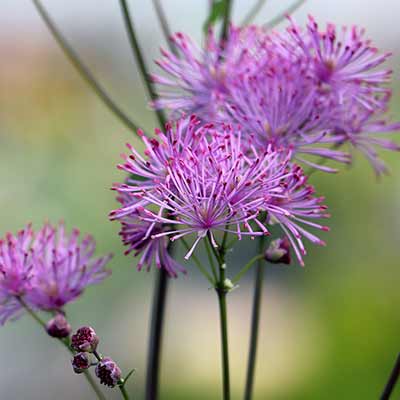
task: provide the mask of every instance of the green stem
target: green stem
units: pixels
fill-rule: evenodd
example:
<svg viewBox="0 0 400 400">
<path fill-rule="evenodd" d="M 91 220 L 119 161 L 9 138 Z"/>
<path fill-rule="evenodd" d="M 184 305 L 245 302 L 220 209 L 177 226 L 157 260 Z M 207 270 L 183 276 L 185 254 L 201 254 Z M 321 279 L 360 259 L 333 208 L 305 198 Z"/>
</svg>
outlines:
<svg viewBox="0 0 400 400">
<path fill-rule="evenodd" d="M 55 39 L 67 57 L 74 66 L 83 79 L 86 81 L 96 94 L 103 102 L 119 119 L 123 123 L 131 130 L 136 133 L 139 128 L 137 124 L 130 119 L 111 98 L 106 91 L 95 78 L 87 66 L 83 62 L 59 30 L 56 25 L 47 12 L 45 8 L 41 3 L 40 0 L 32 0 L 35 7 Z"/>
<path fill-rule="evenodd" d="M 208 259 L 215 281 L 218 281 L 217 271 L 212 257 L 212 253 L 211 248 L 213 248 L 212 244 L 209 243 L 209 237 L 208 239 L 204 241 Z M 215 253 L 214 254 L 215 256 Z"/>
<path fill-rule="evenodd" d="M 149 95 L 152 101 L 155 101 L 158 97 L 151 82 L 147 71 L 149 70 L 144 59 L 142 50 L 136 37 L 135 29 L 133 24 L 133 20 L 130 14 L 128 5 L 126 0 L 120 0 L 120 4 L 128 37 L 131 48 L 139 69 L 144 83 L 147 89 Z M 155 110 L 158 120 L 162 128 L 165 126 L 166 119 L 163 113 L 159 110 Z"/>
<path fill-rule="evenodd" d="M 240 25 L 243 26 L 247 25 L 252 22 L 252 21 L 262 9 L 266 2 L 266 0 L 258 0 L 248 13 L 243 19 Z"/>
<path fill-rule="evenodd" d="M 252 315 L 249 351 L 247 371 L 246 384 L 244 398 L 244 400 L 252 400 L 254 381 L 258 340 L 262 293 L 264 276 L 265 262 L 260 256 L 255 274 L 254 283 L 255 285 L 253 298 Z M 265 245 L 265 236 L 260 236 L 258 239 L 258 253 L 263 254 Z"/>
<path fill-rule="evenodd" d="M 264 28 L 269 29 L 275 26 L 285 19 L 287 15 L 289 15 L 296 11 L 306 0 L 297 0 L 283 12 L 279 14 L 275 17 L 263 25 Z"/>
<path fill-rule="evenodd" d="M 175 56 L 179 57 L 179 54 L 174 44 L 173 45 L 170 39 L 171 37 L 171 30 L 170 30 L 166 16 L 160 0 L 153 0 L 153 4 L 157 14 L 161 27 L 164 36 L 168 46 L 170 50 Z"/>
<path fill-rule="evenodd" d="M 221 35 L 221 40 L 224 41 L 229 38 L 228 37 L 229 31 L 229 27 L 233 2 L 233 0 L 226 0 L 226 5 L 224 14 L 222 30 Z"/>
<path fill-rule="evenodd" d="M 198 258 L 195 254 L 191 254 L 191 259 L 193 259 L 195 263 L 195 264 L 199 270 L 206 278 L 211 284 L 213 288 L 215 286 L 215 282 L 211 275 L 208 272 L 204 267 Z M 190 247 L 189 245 L 184 238 L 182 238 L 180 239 L 187 251 L 189 251 Z"/>
<path fill-rule="evenodd" d="M 124 386 L 124 382 L 121 378 L 120 384 L 118 384 L 118 387 L 121 393 L 124 400 L 130 400 L 129 396 Z M 93 354 L 99 362 L 102 361 L 102 356 L 95 350 L 94 349 Z"/>
<path fill-rule="evenodd" d="M 219 304 L 220 323 L 221 335 L 222 362 L 223 370 L 222 368 L 223 384 L 223 400 L 230 400 L 230 387 L 229 364 L 229 358 L 228 337 L 227 314 L 226 296 L 227 294 L 226 290 L 222 289 L 217 289 Z"/>
<path fill-rule="evenodd" d="M 217 293 L 219 304 L 220 330 L 221 334 L 221 345 L 222 367 L 223 391 L 223 400 L 230 400 L 230 380 L 229 357 L 228 329 L 227 308 L 226 296 L 229 291 L 225 285 L 226 274 L 225 253 L 226 249 L 221 246 L 218 253 L 214 253 L 219 265 L 219 278 L 215 289 Z M 207 235 L 207 240 L 212 248 L 212 245 L 210 235 Z"/>
<path fill-rule="evenodd" d="M 46 323 L 28 306 L 22 298 L 18 297 L 17 299 L 31 317 L 44 329 L 46 329 Z M 96 395 L 99 400 L 106 400 L 104 396 L 101 392 L 92 376 L 90 374 L 88 370 L 84 371 L 84 375 L 87 380 L 89 384 L 92 388 Z M 69 346 L 67 342 L 60 338 L 58 338 L 58 341 L 64 345 L 68 350 L 71 354 L 74 354 L 72 350 Z"/>
<path fill-rule="evenodd" d="M 252 266 L 256 261 L 259 261 L 264 259 L 264 254 L 259 254 L 255 256 L 241 269 L 241 271 L 232 279 L 232 283 L 236 284 L 237 283 L 239 282 L 242 277 Z"/>
<path fill-rule="evenodd" d="M 130 400 L 130 398 L 126 390 L 124 385 L 119 385 L 119 388 L 123 397 L 124 400 Z"/>
</svg>

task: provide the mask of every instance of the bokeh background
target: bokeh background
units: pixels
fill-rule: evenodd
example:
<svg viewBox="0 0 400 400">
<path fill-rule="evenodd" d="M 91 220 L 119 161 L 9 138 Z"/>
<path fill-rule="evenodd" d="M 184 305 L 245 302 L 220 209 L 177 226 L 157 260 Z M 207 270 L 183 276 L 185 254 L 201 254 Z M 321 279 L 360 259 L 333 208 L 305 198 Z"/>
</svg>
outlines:
<svg viewBox="0 0 400 400">
<path fill-rule="evenodd" d="M 128 386 L 138 400 L 143 397 L 149 314 L 154 274 L 135 272 L 135 259 L 125 257 L 117 235 L 118 224 L 108 222 L 107 214 L 116 204 L 109 185 L 123 177 L 115 167 L 126 142 L 136 143 L 136 137 L 118 122 L 90 90 L 62 54 L 28 0 L 0 0 L 0 232 L 15 231 L 31 220 L 37 228 L 47 219 L 55 222 L 64 218 L 68 228 L 75 226 L 96 235 L 99 253 L 113 251 L 112 276 L 102 284 L 87 290 L 81 299 L 68 307 L 69 318 L 75 328 L 83 324 L 93 325 L 101 337 L 101 351 L 115 358 L 125 371 L 135 366 L 137 373 Z M 329 243 L 326 248 L 310 248 L 305 270 L 295 265 L 288 267 L 267 266 L 256 384 L 255 399 L 364 399 L 377 399 L 399 350 L 400 324 L 399 302 L 400 162 L 399 154 L 384 154 L 393 174 L 377 182 L 368 164 L 357 156 L 355 166 L 336 175 L 315 174 L 312 179 L 330 206 L 332 231 L 323 238 Z M 189 265 L 189 274 L 171 283 L 163 362 L 161 399 L 220 399 L 220 365 L 218 320 L 216 301 L 205 280 Z M 145 93 L 129 50 L 117 1 L 49 0 L 45 3 L 63 31 L 111 94 L 134 119 L 151 132 L 156 123 L 146 103 Z M 83 378 L 74 375 L 69 365 L 69 355 L 27 316 L 0 329 L 0 398 L 6 400 L 93 399 Z M 399 118 L 400 28 L 395 17 L 400 15 L 400 2 L 394 0 L 345 0 L 329 1 L 309 0 L 295 16 L 303 24 L 309 12 L 322 22 L 365 26 L 378 47 L 394 53 L 391 62 L 395 71 L 392 113 Z M 252 273 L 229 298 L 233 386 L 235 399 L 239 399 L 243 389 L 249 330 Z M 204 0 L 164 0 L 164 6 L 173 29 L 187 32 L 199 40 L 208 2 Z M 163 39 L 150 1 L 131 0 L 131 8 L 148 62 L 153 60 Z M 287 7 L 288 1 L 270 0 L 256 20 L 262 24 Z M 231 268 L 236 268 L 252 255 L 254 244 L 246 242 L 230 256 Z M 240 22 L 245 11 L 255 0 L 235 0 L 233 17 Z M 105 390 L 109 399 L 119 398 L 118 391 Z M 399 387 L 393 398 L 400 398 Z"/>
</svg>

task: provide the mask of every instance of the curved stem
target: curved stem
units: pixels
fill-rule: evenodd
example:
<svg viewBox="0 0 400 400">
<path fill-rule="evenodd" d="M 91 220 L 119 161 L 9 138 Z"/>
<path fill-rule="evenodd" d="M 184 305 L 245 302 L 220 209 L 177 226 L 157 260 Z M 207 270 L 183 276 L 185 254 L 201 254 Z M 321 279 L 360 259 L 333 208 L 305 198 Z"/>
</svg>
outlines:
<svg viewBox="0 0 400 400">
<path fill-rule="evenodd" d="M 88 67 L 85 65 L 71 46 L 61 33 L 54 22 L 50 17 L 46 10 L 39 0 L 32 0 L 35 7 L 55 39 L 58 43 L 64 53 L 74 66 L 81 76 L 91 87 L 97 95 L 103 102 L 119 119 L 123 123 L 131 130 L 135 132 L 139 129 L 138 125 L 120 109 L 92 74 Z"/>
<path fill-rule="evenodd" d="M 144 59 L 143 54 L 138 41 L 136 35 L 132 19 L 130 14 L 128 5 L 126 0 L 120 0 L 120 4 L 128 37 L 131 48 L 139 69 L 144 83 L 146 87 L 151 100 L 155 101 L 158 97 L 151 82 L 149 78 L 148 72 L 148 68 Z M 162 129 L 164 127 L 166 120 L 164 115 L 161 110 L 154 110 L 157 116 L 157 117 Z"/>
<path fill-rule="evenodd" d="M 153 0 L 153 4 L 155 8 L 158 17 L 162 30 L 164 36 L 168 46 L 170 50 L 174 55 L 178 57 L 180 55 L 179 54 L 176 48 L 172 43 L 170 39 L 171 37 L 171 31 L 163 8 L 160 0 Z"/>
<path fill-rule="evenodd" d="M 122 396 L 124 400 L 130 400 L 130 398 L 124 386 L 123 385 L 119 385 L 119 388 L 121 392 Z"/>
<path fill-rule="evenodd" d="M 241 269 L 241 271 L 232 279 L 232 283 L 236 284 L 237 283 L 239 282 L 242 277 L 252 266 L 256 261 L 260 261 L 264 259 L 265 258 L 264 254 L 259 254 L 255 256 Z"/>
<path fill-rule="evenodd" d="M 261 305 L 263 284 L 264 276 L 265 262 L 263 258 L 259 258 L 254 280 L 254 285 L 255 285 L 253 298 L 252 315 L 249 350 L 247 372 L 244 400 L 251 400 L 253 392 L 255 368 L 257 351 Z M 265 245 L 265 236 L 260 236 L 258 239 L 258 253 L 263 254 Z"/>
<path fill-rule="evenodd" d="M 275 26 L 285 19 L 287 15 L 289 15 L 296 11 L 306 0 L 297 0 L 283 12 L 279 14 L 275 17 L 263 25 L 263 28 L 269 29 Z"/>
<path fill-rule="evenodd" d="M 392 371 L 385 388 L 380 398 L 380 400 L 389 400 L 399 377 L 400 375 L 400 352 L 399 354 L 396 361 Z"/>
<path fill-rule="evenodd" d="M 211 275 L 208 272 L 204 267 L 198 258 L 195 254 L 192 254 L 191 257 L 194 260 L 195 264 L 201 273 L 203 274 L 213 287 L 215 286 L 215 282 Z M 190 247 L 186 240 L 183 238 L 180 239 L 187 251 L 191 250 L 190 249 Z"/>
<path fill-rule="evenodd" d="M 44 329 L 46 329 L 46 323 L 28 306 L 22 298 L 18 297 L 17 299 L 19 302 L 30 316 Z M 96 395 L 99 400 L 106 400 L 104 396 L 101 392 L 93 378 L 90 374 L 89 371 L 85 370 L 84 373 L 85 377 L 92 388 Z M 60 338 L 57 338 L 59 342 L 65 346 L 72 355 L 73 353 L 72 349 L 69 346 L 67 342 Z"/>
<path fill-rule="evenodd" d="M 248 13 L 243 19 L 240 25 L 243 26 L 247 25 L 252 22 L 252 21 L 257 15 L 261 10 L 265 4 L 267 0 L 258 0 L 254 5 L 249 11 Z"/>
</svg>

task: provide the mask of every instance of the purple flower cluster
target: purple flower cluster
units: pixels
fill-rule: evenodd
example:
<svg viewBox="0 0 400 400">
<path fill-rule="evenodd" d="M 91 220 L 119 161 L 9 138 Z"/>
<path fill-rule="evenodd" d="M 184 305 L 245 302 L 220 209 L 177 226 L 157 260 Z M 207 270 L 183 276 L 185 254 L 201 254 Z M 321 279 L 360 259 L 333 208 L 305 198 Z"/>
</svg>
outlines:
<svg viewBox="0 0 400 400">
<path fill-rule="evenodd" d="M 225 123 L 205 124 L 193 116 L 180 121 L 174 126 L 169 126 L 165 134 L 159 135 L 160 140 L 145 139 L 147 159 L 138 158 L 135 150 L 130 145 L 132 156 L 124 155 L 125 163 L 118 166 L 135 176 L 122 184 L 115 184 L 113 189 L 117 191 L 122 207 L 111 212 L 110 217 L 122 221 L 121 235 L 128 252 L 135 250 L 137 254 L 142 253 L 139 270 L 145 263 L 149 268 L 153 260 L 174 276 L 181 267 L 169 257 L 166 251 L 166 236 L 173 241 L 192 235 L 196 238 L 185 257 L 189 258 L 200 241 L 208 236 L 214 247 L 218 247 L 215 233 L 219 231 L 235 235 L 239 239 L 246 235 L 252 237 L 269 234 L 268 225 L 274 222 L 279 222 L 294 248 L 300 262 L 305 252 L 302 237 L 318 244 L 324 243 L 304 228 L 328 229 L 311 220 L 326 217 L 325 206 L 320 205 L 322 198 L 314 197 L 314 189 L 309 186 L 301 168 L 290 162 L 290 153 L 274 150 L 271 146 L 261 151 L 248 140 L 244 147 L 243 136 L 240 131 Z M 164 165 L 160 166 L 159 160 L 164 160 Z"/>
<path fill-rule="evenodd" d="M 23 311 L 23 303 L 35 310 L 61 312 L 64 306 L 78 297 L 87 286 L 98 283 L 109 275 L 109 271 L 103 269 L 112 256 L 108 255 L 100 258 L 94 258 L 95 242 L 91 236 L 87 236 L 80 240 L 80 232 L 75 229 L 70 235 L 66 234 L 62 223 L 55 227 L 47 223 L 38 231 L 34 232 L 30 224 L 16 234 L 7 233 L 5 238 L 0 241 L 0 323 L 4 324 L 8 319 L 18 317 Z"/>
<path fill-rule="evenodd" d="M 395 143 L 380 136 L 400 130 L 400 123 L 391 123 L 386 116 L 391 93 L 387 85 L 390 81 L 392 71 L 382 65 L 391 54 L 380 54 L 370 41 L 364 38 L 364 31 L 355 27 L 338 29 L 331 23 L 322 31 L 311 16 L 307 27 L 303 31 L 290 19 L 290 25 L 284 33 L 264 31 L 259 28 L 247 27 L 242 29 L 231 27 L 227 42 L 218 43 L 211 31 L 202 50 L 198 49 L 185 35 L 178 34 L 171 39 L 180 52 L 179 57 L 163 52 L 164 58 L 157 63 L 170 77 L 155 75 L 152 80 L 167 90 L 161 91 L 161 99 L 155 103 L 155 107 L 173 110 L 172 117 L 176 118 L 182 112 L 195 113 L 206 122 L 218 120 L 230 123 L 239 123 L 243 132 L 253 137 L 258 147 L 266 149 L 270 145 L 291 149 L 293 157 L 305 164 L 330 172 L 336 171 L 307 158 L 312 155 L 347 163 L 351 161 L 350 154 L 338 150 L 345 142 L 361 151 L 368 158 L 378 176 L 386 172 L 386 167 L 377 155 L 377 147 L 397 151 L 400 147 Z"/>
<path fill-rule="evenodd" d="M 290 261 L 289 244 L 301 265 L 306 252 L 304 238 L 315 244 L 325 244 L 312 230 L 329 230 L 317 220 L 328 217 L 322 197 L 316 197 L 302 169 L 297 163 L 328 172 L 337 172 L 335 168 L 325 165 L 326 159 L 348 164 L 352 161 L 350 152 L 341 148 L 346 143 L 365 153 L 378 176 L 387 171 L 377 152 L 377 147 L 398 151 L 400 146 L 380 135 L 400 130 L 400 123 L 392 123 L 386 118 L 391 92 L 388 86 L 392 72 L 383 65 L 391 54 L 380 54 L 364 36 L 364 31 L 355 27 L 338 29 L 330 23 L 322 31 L 310 16 L 306 29 L 301 29 L 292 19 L 284 32 L 267 31 L 254 26 L 241 28 L 230 27 L 227 39 L 218 40 L 211 29 L 207 34 L 203 48 L 196 46 L 185 34 L 177 33 L 171 39 L 175 54 L 162 50 L 162 59 L 156 62 L 166 74 L 151 77 L 160 90 L 160 98 L 152 103 L 153 107 L 166 110 L 175 122 L 166 124 L 165 133 L 157 129 L 155 138 L 149 138 L 139 132 L 145 146 L 144 157 L 131 145 L 118 168 L 130 174 L 125 182 L 112 186 L 118 193 L 119 208 L 110 213 L 110 218 L 122 222 L 120 234 L 127 253 L 140 254 L 139 269 L 155 264 L 164 268 L 174 277 L 183 268 L 166 252 L 169 240 L 191 239 L 185 259 L 189 259 L 199 243 L 206 237 L 216 249 L 220 245 L 217 232 L 238 237 L 268 235 L 272 224 L 279 224 L 284 235 L 276 245 L 279 255 L 273 257 Z"/>
</svg>

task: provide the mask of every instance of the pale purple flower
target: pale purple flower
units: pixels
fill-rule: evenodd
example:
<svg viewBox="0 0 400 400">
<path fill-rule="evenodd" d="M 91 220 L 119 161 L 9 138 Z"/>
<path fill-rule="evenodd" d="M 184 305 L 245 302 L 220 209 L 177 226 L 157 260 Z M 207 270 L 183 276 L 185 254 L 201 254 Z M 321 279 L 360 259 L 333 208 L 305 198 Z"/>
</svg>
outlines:
<svg viewBox="0 0 400 400">
<path fill-rule="evenodd" d="M 127 192 L 123 191 L 123 204 L 129 205 L 111 213 L 113 217 L 120 214 L 123 219 L 129 215 L 132 219 L 132 227 L 127 226 L 123 236 L 127 245 L 136 250 L 140 250 L 142 246 L 150 251 L 149 241 L 157 241 L 169 236 L 173 241 L 194 233 L 196 239 L 185 257 L 189 258 L 200 241 L 208 236 L 214 246 L 218 246 L 215 235 L 217 231 L 235 234 L 240 240 L 243 235 L 253 236 L 270 234 L 261 217 L 261 212 L 266 211 L 271 219 L 286 225 L 286 232 L 291 235 L 296 228 L 296 241 L 300 233 L 315 243 L 322 244 L 297 224 L 308 224 L 306 215 L 302 222 L 303 208 L 312 210 L 312 218 L 323 215 L 317 200 L 313 201 L 309 189 L 307 195 L 299 183 L 305 184 L 299 168 L 288 164 L 291 156 L 286 150 L 276 151 L 271 145 L 261 152 L 249 142 L 243 147 L 240 132 L 225 124 L 207 125 L 197 132 L 202 136 L 196 149 L 182 148 L 167 165 L 167 179 L 155 186 L 139 185 L 132 190 L 135 195 L 131 205 L 126 199 Z M 308 223 L 312 226 L 318 228 L 318 224 Z M 300 252 L 296 252 L 301 260 Z"/>
<path fill-rule="evenodd" d="M 261 150 L 271 145 L 275 148 L 290 151 L 299 160 L 307 164 L 329 172 L 335 172 L 332 168 L 317 165 L 311 160 L 306 159 L 310 155 L 332 159 L 336 161 L 346 163 L 350 161 L 349 155 L 343 152 L 326 147 L 336 142 L 337 138 L 330 134 L 341 112 L 337 105 L 332 99 L 321 96 L 312 80 L 308 75 L 307 68 L 300 62 L 285 58 L 278 53 L 271 53 L 268 58 L 268 63 L 255 74 L 243 75 L 231 86 L 231 96 L 227 105 L 230 115 L 230 119 L 240 124 L 244 132 L 253 137 L 256 146 Z"/>
<path fill-rule="evenodd" d="M 5 239 L 0 241 L 0 323 L 5 323 L 8 319 L 18 317 L 23 310 L 20 298 L 31 308 L 52 311 L 61 310 L 64 305 L 76 299 L 88 285 L 98 283 L 110 273 L 103 268 L 111 256 L 107 256 L 97 259 L 93 258 L 95 244 L 94 239 L 88 236 L 79 241 L 79 230 L 74 230 L 71 235 L 65 234 L 63 223 L 55 227 L 47 223 L 35 233 L 29 225 L 15 236 L 7 232 Z"/>
<path fill-rule="evenodd" d="M 172 258 L 168 252 L 168 241 L 166 237 L 161 237 L 153 238 L 151 237 L 162 232 L 168 227 L 160 223 L 153 224 L 143 220 L 139 210 L 121 219 L 121 229 L 119 233 L 123 243 L 127 248 L 125 256 L 133 252 L 135 257 L 140 256 L 137 266 L 139 272 L 144 266 L 149 270 L 153 264 L 159 269 L 164 268 L 171 277 L 177 277 L 177 272 L 185 272 L 185 268 Z"/>
<path fill-rule="evenodd" d="M 372 165 L 377 176 L 388 173 L 388 169 L 384 162 L 379 157 L 378 151 L 381 149 L 393 151 L 400 151 L 400 145 L 385 137 L 385 135 L 400 132 L 400 122 L 391 122 L 385 115 L 385 109 L 368 110 L 362 107 L 356 102 L 352 101 L 347 104 L 346 110 L 343 111 L 343 118 L 340 124 L 336 128 L 336 140 L 340 143 L 348 143 L 353 147 L 362 152 Z"/>
<path fill-rule="evenodd" d="M 81 295 L 86 287 L 100 282 L 111 273 L 104 268 L 112 256 L 108 255 L 98 258 L 93 258 L 96 246 L 93 236 L 87 235 L 82 238 L 78 229 L 74 229 L 70 235 L 65 233 L 64 224 L 53 226 L 47 223 L 37 234 L 32 249 L 34 256 L 32 257 L 33 265 L 32 276 L 30 280 L 31 287 L 26 296 L 27 301 L 35 308 L 46 310 L 58 310 Z M 35 252 L 36 248 L 41 251 Z"/>
<path fill-rule="evenodd" d="M 204 45 L 201 49 L 189 37 L 182 33 L 177 33 L 171 37 L 172 45 L 178 50 L 178 56 L 166 51 L 162 50 L 163 58 L 156 62 L 164 71 L 167 75 L 152 75 L 153 81 L 160 86 L 160 99 L 153 104 L 154 107 L 170 110 L 173 118 L 179 118 L 183 113 L 190 114 L 195 114 L 205 121 L 211 121 L 224 112 L 226 97 L 229 91 L 229 82 L 241 73 L 248 72 L 257 67 L 257 62 L 263 50 L 263 34 L 261 29 L 254 26 L 243 28 L 238 28 L 231 26 L 227 41 L 220 41 L 211 29 L 206 36 Z"/>
<path fill-rule="evenodd" d="M 275 264 L 291 264 L 290 243 L 288 237 L 284 236 L 283 238 L 279 238 L 275 240 L 271 241 L 265 253 L 265 259 L 269 262 Z"/>
<path fill-rule="evenodd" d="M 289 35 L 293 41 L 293 44 L 287 43 L 287 49 L 304 57 L 307 63 L 320 91 L 326 94 L 333 94 L 339 103 L 343 103 L 346 98 L 352 98 L 365 108 L 372 110 L 380 106 L 380 98 L 390 91 L 384 85 L 390 81 L 392 70 L 381 65 L 390 57 L 390 53 L 380 54 L 377 48 L 372 45 L 371 40 L 364 38 L 365 30 L 355 26 L 338 28 L 333 23 L 328 23 L 325 30 L 320 30 L 317 23 L 310 15 L 306 31 L 301 30 L 291 19 L 291 25 L 288 29 Z"/>
</svg>

